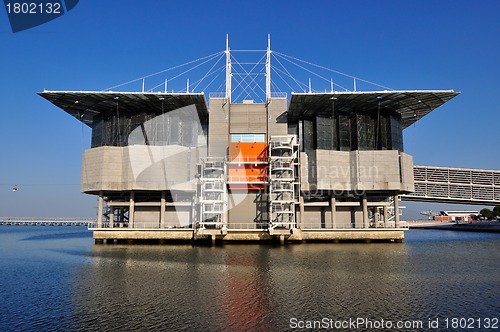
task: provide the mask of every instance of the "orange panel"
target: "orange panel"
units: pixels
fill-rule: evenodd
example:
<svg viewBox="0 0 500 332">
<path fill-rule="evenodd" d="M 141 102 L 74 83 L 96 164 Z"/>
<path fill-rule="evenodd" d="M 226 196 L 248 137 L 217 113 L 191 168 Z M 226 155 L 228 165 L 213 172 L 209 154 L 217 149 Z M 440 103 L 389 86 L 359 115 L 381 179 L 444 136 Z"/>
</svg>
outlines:
<svg viewBox="0 0 500 332">
<path fill-rule="evenodd" d="M 245 162 L 260 161 L 267 161 L 267 155 L 268 147 L 267 143 L 262 142 L 248 143 L 236 142 L 238 143 L 229 143 L 229 161 L 241 161 Z"/>
<path fill-rule="evenodd" d="M 258 182 L 267 182 L 267 171 L 268 167 L 267 162 L 267 143 L 258 142 L 252 143 L 239 143 L 230 143 L 229 148 L 229 161 L 234 163 L 228 165 L 228 182 L 234 182 L 228 185 L 232 189 L 263 189 L 266 185 Z M 265 165 L 261 163 L 265 161 Z"/>
</svg>

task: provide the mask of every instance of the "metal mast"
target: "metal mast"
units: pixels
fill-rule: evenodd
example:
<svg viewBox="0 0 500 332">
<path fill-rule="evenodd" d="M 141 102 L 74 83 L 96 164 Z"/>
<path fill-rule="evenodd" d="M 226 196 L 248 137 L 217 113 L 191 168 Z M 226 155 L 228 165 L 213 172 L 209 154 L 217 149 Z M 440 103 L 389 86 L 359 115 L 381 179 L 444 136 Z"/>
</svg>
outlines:
<svg viewBox="0 0 500 332">
<path fill-rule="evenodd" d="M 270 64 L 271 59 L 270 38 L 270 34 L 268 34 L 268 41 L 266 63 L 266 103 L 269 104 L 271 97 L 271 62 Z"/>
<path fill-rule="evenodd" d="M 227 100 L 228 103 L 231 103 L 231 91 L 232 93 L 231 80 L 232 75 L 231 72 L 231 62 L 229 45 L 228 34 L 226 36 L 226 48 L 225 52 L 226 56 L 226 92 L 225 96 Z"/>
</svg>

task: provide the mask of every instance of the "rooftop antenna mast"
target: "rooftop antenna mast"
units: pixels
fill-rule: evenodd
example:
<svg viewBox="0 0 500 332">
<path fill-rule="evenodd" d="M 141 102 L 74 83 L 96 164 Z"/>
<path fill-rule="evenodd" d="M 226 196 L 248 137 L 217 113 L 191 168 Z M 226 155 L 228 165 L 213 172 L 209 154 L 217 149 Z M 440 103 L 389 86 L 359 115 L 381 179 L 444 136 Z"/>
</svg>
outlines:
<svg viewBox="0 0 500 332">
<path fill-rule="evenodd" d="M 231 80 L 232 75 L 231 72 L 231 62 L 229 44 L 228 33 L 226 36 L 226 48 L 225 52 L 226 56 L 226 91 L 225 96 L 227 101 L 225 102 L 231 103 L 231 91 L 232 93 Z"/>
<path fill-rule="evenodd" d="M 266 103 L 269 104 L 271 97 L 271 62 L 270 64 L 271 59 L 270 38 L 270 34 L 268 34 L 268 43 L 266 55 Z"/>
</svg>

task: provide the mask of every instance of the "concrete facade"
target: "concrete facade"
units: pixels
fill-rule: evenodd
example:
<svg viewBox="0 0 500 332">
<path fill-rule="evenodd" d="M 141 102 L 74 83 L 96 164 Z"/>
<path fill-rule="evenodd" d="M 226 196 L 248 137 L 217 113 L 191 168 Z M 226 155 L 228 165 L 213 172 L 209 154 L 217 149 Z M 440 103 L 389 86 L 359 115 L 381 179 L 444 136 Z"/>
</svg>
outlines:
<svg viewBox="0 0 500 332">
<path fill-rule="evenodd" d="M 195 182 L 196 166 L 200 158 L 206 156 L 206 148 L 191 148 L 178 145 L 159 146 L 133 145 L 132 146 L 120 147 L 104 146 L 90 149 L 84 152 L 82 166 L 81 191 L 85 193 L 95 193 L 102 190 L 113 191 L 151 190 L 157 191 L 166 190 L 194 191 Z"/>
<path fill-rule="evenodd" d="M 208 151 L 211 156 L 218 156 L 222 157 L 226 155 L 229 142 L 229 111 L 230 105 L 225 98 L 212 98 L 210 101 L 209 120 L 208 137 Z"/>
<path fill-rule="evenodd" d="M 106 196 L 107 207 L 110 211 L 108 221 L 100 220 L 98 229 L 105 227 L 114 228 L 113 232 L 123 232 L 112 238 L 109 232 L 95 231 L 98 241 L 105 238 L 145 240 L 145 234 L 139 235 L 128 230 L 177 230 L 181 232 L 149 233 L 161 240 L 178 240 L 191 238 L 182 229 L 194 229 L 192 239 L 209 235 L 214 239 L 228 241 L 266 241 L 275 239 L 279 232 L 282 241 L 363 240 L 396 240 L 400 239 L 397 221 L 389 222 L 388 197 L 413 190 L 413 165 L 411 156 L 397 150 L 374 151 L 339 151 L 318 149 L 301 151 L 296 155 L 297 172 L 294 184 L 299 189 L 297 197 L 285 196 L 296 200 L 292 211 L 295 215 L 296 226 L 287 226 L 283 231 L 278 228 L 269 229 L 269 196 L 267 187 L 247 185 L 227 191 L 227 211 L 222 211 L 222 219 L 228 231 L 224 234 L 219 231 L 220 225 L 214 225 L 216 229 L 197 229 L 198 174 L 197 165 L 207 158 L 228 158 L 228 147 L 231 143 L 233 135 L 255 134 L 264 135 L 267 142 L 273 137 L 286 137 L 290 131 L 298 130 L 299 126 L 288 121 L 286 98 L 271 99 L 266 105 L 246 101 L 241 104 L 229 104 L 225 98 L 212 98 L 210 102 L 208 122 L 208 145 L 194 148 L 177 145 L 156 146 L 136 144 L 123 147 L 103 146 L 90 149 L 84 153 L 82 169 L 82 191 Z M 391 227 L 387 236 L 382 233 L 364 233 L 358 237 L 351 233 L 373 227 Z M 348 232 L 334 232 L 340 229 L 353 229 Z M 176 198 L 177 193 L 181 193 L 181 199 Z M 247 166 L 253 168 L 252 161 Z"/>
<path fill-rule="evenodd" d="M 275 98 L 269 93 L 264 103 L 245 100 L 241 103 L 230 102 L 228 96 L 211 98 L 207 104 L 203 94 L 136 93 L 48 94 L 55 104 L 65 100 L 60 106 L 70 113 L 86 112 L 81 119 L 93 127 L 93 147 L 83 153 L 81 191 L 98 196 L 98 222 L 93 228 L 96 241 L 152 240 L 167 241 L 277 241 L 281 242 L 326 241 L 401 241 L 404 235 L 399 219 L 399 195 L 414 191 L 413 157 L 403 152 L 402 129 L 414 120 L 416 103 L 411 110 L 401 109 L 401 99 L 413 104 L 415 97 L 408 92 L 347 93 L 293 94 L 290 100 L 281 94 Z M 436 105 L 442 102 L 441 95 L 451 99 L 456 93 L 449 92 L 424 92 L 419 98 L 430 97 Z M 86 105 L 79 101 L 87 98 Z"/>
<path fill-rule="evenodd" d="M 310 184 L 314 184 L 317 189 L 324 190 L 347 191 L 386 191 L 409 192 L 414 191 L 413 178 L 413 166 L 412 157 L 402 152 L 396 150 L 376 151 L 344 151 L 316 150 L 316 166 L 309 169 L 311 176 L 303 176 L 304 180 Z"/>
</svg>

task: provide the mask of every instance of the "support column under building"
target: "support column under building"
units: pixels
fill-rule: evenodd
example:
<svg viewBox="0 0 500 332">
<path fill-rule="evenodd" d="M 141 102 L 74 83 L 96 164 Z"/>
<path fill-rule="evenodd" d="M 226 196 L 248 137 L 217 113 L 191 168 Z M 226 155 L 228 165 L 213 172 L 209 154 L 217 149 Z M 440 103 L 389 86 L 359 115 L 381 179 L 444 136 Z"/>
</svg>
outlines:
<svg viewBox="0 0 500 332">
<path fill-rule="evenodd" d="M 330 200 L 331 214 L 331 225 L 332 229 L 335 229 L 336 227 L 336 200 L 335 196 L 332 195 Z"/>
<path fill-rule="evenodd" d="M 99 193 L 98 199 L 98 203 L 97 220 L 97 228 L 102 228 L 102 220 L 103 212 L 102 214 L 103 206 L 103 193 L 101 190 Z"/>
<path fill-rule="evenodd" d="M 396 194 L 394 197 L 394 207 L 395 223 L 395 227 L 398 228 L 400 227 L 400 223 L 399 208 L 399 198 Z"/>
<path fill-rule="evenodd" d="M 109 217 L 109 227 L 112 228 L 114 227 L 114 213 L 115 211 L 114 206 L 110 206 Z"/>
<path fill-rule="evenodd" d="M 363 228 L 368 228 L 368 213 L 367 200 L 366 193 L 364 193 L 362 197 L 362 202 L 363 220 Z"/>
<path fill-rule="evenodd" d="M 129 220 L 128 227 L 130 228 L 134 228 L 134 222 L 135 204 L 135 194 L 133 191 L 130 193 L 129 210 Z"/>
<path fill-rule="evenodd" d="M 301 194 L 299 197 L 299 209 L 300 215 L 299 220 L 300 224 L 299 227 L 302 228 L 303 226 L 305 210 L 304 205 L 304 198 Z"/>
<path fill-rule="evenodd" d="M 383 208 L 383 226 L 384 228 L 387 227 L 388 221 L 388 209 L 387 205 L 384 205 Z"/>
<path fill-rule="evenodd" d="M 165 228 L 165 219 L 166 201 L 166 192 L 164 191 L 163 190 L 161 195 L 160 210 L 160 228 Z"/>
</svg>

